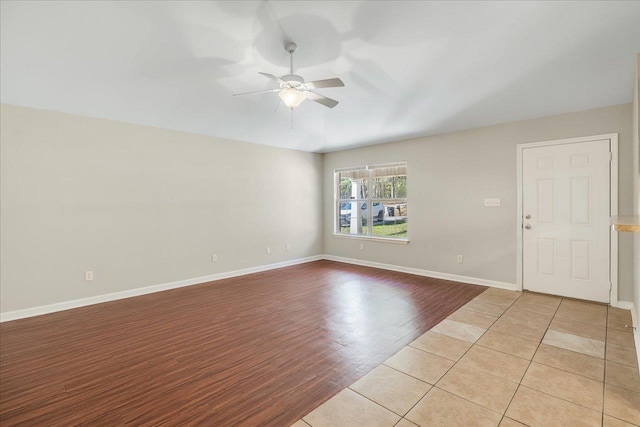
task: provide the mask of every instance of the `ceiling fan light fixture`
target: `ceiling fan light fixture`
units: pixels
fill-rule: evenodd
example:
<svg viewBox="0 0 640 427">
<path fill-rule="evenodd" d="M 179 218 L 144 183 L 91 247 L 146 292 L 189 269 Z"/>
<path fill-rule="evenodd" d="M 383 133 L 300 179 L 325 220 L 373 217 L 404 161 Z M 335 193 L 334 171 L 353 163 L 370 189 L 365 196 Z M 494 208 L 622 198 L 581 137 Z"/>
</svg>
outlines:
<svg viewBox="0 0 640 427">
<path fill-rule="evenodd" d="M 279 92 L 279 96 L 285 105 L 291 109 L 298 107 L 306 98 L 306 94 L 304 92 L 294 89 L 290 88 L 288 89 L 284 89 Z"/>
<path fill-rule="evenodd" d="M 288 43 L 285 47 L 286 51 L 290 54 L 290 74 L 280 77 L 268 73 L 260 72 L 258 73 L 278 83 L 279 88 L 235 94 L 233 96 L 247 95 L 278 92 L 279 96 L 284 104 L 292 110 L 296 108 L 306 99 L 316 102 L 328 108 L 334 108 L 339 102 L 313 91 L 317 89 L 344 87 L 344 83 L 338 78 L 334 78 L 305 82 L 304 78 L 293 73 L 293 54 L 297 47 L 295 43 Z"/>
</svg>

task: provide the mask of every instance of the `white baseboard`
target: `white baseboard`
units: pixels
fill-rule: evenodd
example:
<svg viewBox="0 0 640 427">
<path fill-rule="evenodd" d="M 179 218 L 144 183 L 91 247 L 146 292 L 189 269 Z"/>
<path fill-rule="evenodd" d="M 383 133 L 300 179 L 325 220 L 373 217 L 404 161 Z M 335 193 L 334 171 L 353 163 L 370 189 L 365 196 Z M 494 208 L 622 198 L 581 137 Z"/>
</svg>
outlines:
<svg viewBox="0 0 640 427">
<path fill-rule="evenodd" d="M 630 310 L 632 318 L 632 325 L 634 329 L 631 331 L 634 336 L 636 351 L 636 355 L 638 359 L 638 365 L 640 368 L 640 336 L 639 323 L 640 319 L 638 319 L 634 304 L 633 302 L 625 301 L 618 301 L 616 307 L 623 309 Z"/>
<path fill-rule="evenodd" d="M 19 310 L 4 313 L 0 313 L 0 323 L 15 320 L 51 313 L 122 299 L 224 279 L 321 260 L 327 260 L 400 272 L 434 278 L 511 290 L 517 290 L 516 284 L 472 277 L 451 274 L 376 262 L 336 256 L 324 254 L 271 264 L 194 278 L 107 294 L 97 296 Z M 631 311 L 637 355 L 640 367 L 640 334 L 639 321 L 633 303 L 628 301 L 617 301 L 613 306 Z"/>
<path fill-rule="evenodd" d="M 320 260 L 324 259 L 333 261 L 382 269 L 453 281 L 512 290 L 517 290 L 517 284 L 496 281 L 466 276 L 457 275 L 395 265 L 336 256 L 324 254 L 282 262 L 194 278 L 107 294 L 19 310 L 4 313 L 0 313 L 0 323 L 8 321 L 31 317 L 101 303 L 148 294 L 192 285 L 234 277 Z"/>
<path fill-rule="evenodd" d="M 324 255 L 324 259 L 334 261 L 395 271 L 417 275 L 453 281 L 479 285 L 493 287 L 510 290 L 517 290 L 517 285 L 512 283 L 502 282 L 466 276 L 457 275 L 401 266 L 349 258 L 330 255 Z"/>
<path fill-rule="evenodd" d="M 148 294 L 213 281 L 280 268 L 305 263 L 324 259 L 324 255 L 319 255 L 255 267 L 188 279 L 167 283 L 96 296 L 36 307 L 8 312 L 0 314 L 0 323 L 25 318 L 91 305 Z"/>
<path fill-rule="evenodd" d="M 634 337 L 636 350 L 636 354 L 638 361 L 639 372 L 640 370 L 640 320 L 638 317 L 633 303 L 627 302 L 630 306 L 629 309 L 631 310 L 633 330 Z"/>
<path fill-rule="evenodd" d="M 631 310 L 633 314 L 634 309 L 633 311 L 634 306 L 633 302 L 625 301 L 617 301 L 617 302 L 614 306 L 613 301 L 611 305 L 614 307 L 616 307 L 622 309 Z"/>
</svg>

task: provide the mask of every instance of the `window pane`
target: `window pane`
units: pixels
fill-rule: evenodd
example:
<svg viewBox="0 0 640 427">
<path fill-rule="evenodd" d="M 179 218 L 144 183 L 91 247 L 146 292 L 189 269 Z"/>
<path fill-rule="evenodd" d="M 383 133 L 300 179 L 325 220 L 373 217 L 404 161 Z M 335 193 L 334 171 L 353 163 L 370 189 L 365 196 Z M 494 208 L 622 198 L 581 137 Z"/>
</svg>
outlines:
<svg viewBox="0 0 640 427">
<path fill-rule="evenodd" d="M 368 196 L 368 179 L 365 177 L 356 177 L 348 176 L 342 176 L 346 173 L 341 171 L 338 175 L 339 195 L 339 199 L 366 199 Z M 360 174 L 361 171 L 356 171 Z"/>
<path fill-rule="evenodd" d="M 351 180 L 347 178 L 341 178 L 339 182 L 339 198 L 342 199 L 350 199 L 351 197 L 352 190 L 351 185 Z"/>
<path fill-rule="evenodd" d="M 339 215 L 339 233 L 343 234 L 360 235 L 367 235 L 367 202 L 362 202 L 354 201 L 352 202 L 344 202 L 338 203 Z"/>
<path fill-rule="evenodd" d="M 382 221 L 374 222 L 372 231 L 372 235 L 376 237 L 397 238 L 407 239 L 407 214 L 406 203 L 402 203 L 384 203 L 384 217 Z"/>
<path fill-rule="evenodd" d="M 407 217 L 407 205 L 406 200 L 383 200 L 379 202 L 384 203 L 384 214 L 385 218 L 390 217 Z"/>
<path fill-rule="evenodd" d="M 406 198 L 407 196 L 407 179 L 406 175 L 400 175 L 395 177 L 394 186 L 395 192 L 395 196 L 393 197 L 402 198 Z"/>
<path fill-rule="evenodd" d="M 407 193 L 406 188 L 406 175 L 395 175 L 391 176 L 381 176 L 373 178 L 373 198 L 387 198 L 391 199 L 396 198 L 405 198 Z"/>
<path fill-rule="evenodd" d="M 373 198 L 393 198 L 393 183 L 391 177 L 375 177 L 374 180 L 374 193 Z"/>
</svg>

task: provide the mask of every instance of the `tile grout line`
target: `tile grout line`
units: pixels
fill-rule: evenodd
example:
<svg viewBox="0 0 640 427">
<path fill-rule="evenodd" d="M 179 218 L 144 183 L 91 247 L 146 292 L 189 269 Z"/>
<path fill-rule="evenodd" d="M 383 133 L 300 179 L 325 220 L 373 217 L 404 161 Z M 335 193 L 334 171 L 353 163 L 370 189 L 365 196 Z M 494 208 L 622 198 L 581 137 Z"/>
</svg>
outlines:
<svg viewBox="0 0 640 427">
<path fill-rule="evenodd" d="M 604 419 L 604 415 L 605 415 L 610 418 L 614 419 L 623 423 L 625 423 L 630 425 L 633 427 L 637 426 L 637 425 L 624 420 L 615 416 L 614 416 L 607 414 L 603 414 L 603 421 Z M 604 420 L 603 423 L 604 425 Z"/>
<path fill-rule="evenodd" d="M 400 350 L 393 355 L 388 358 L 379 365 L 377 366 L 383 365 L 400 373 L 408 376 L 431 386 L 429 390 L 422 396 L 418 400 L 404 415 L 400 415 L 393 411 L 381 405 L 356 391 L 350 388 L 356 382 L 359 380 L 354 381 L 353 383 L 346 387 L 347 388 L 377 405 L 395 414 L 400 416 L 402 418 L 397 422 L 399 423 L 432 389 L 435 388 L 437 383 L 455 366 L 458 362 L 475 344 L 475 342 L 463 353 L 457 361 L 451 361 L 451 360 L 436 354 L 411 346 L 410 344 L 414 342 L 415 340 L 408 344 Z M 453 365 L 449 368 L 445 372 L 435 383 L 436 384 L 431 384 L 424 380 L 416 377 L 386 364 L 385 361 L 394 356 L 401 351 L 406 347 L 410 347 L 413 349 L 445 359 L 445 360 L 453 362 Z M 461 309 L 465 304 L 459 307 L 443 320 L 445 320 L 451 315 Z M 488 329 L 482 328 L 486 330 L 476 341 L 480 339 Z M 432 328 L 431 328 L 424 333 L 430 332 Z M 469 401 L 470 402 L 482 407 L 476 403 Z M 484 292 L 480 294 L 481 296 Z M 453 338 L 452 336 L 448 338 Z M 516 300 L 520 298 L 518 297 Z M 468 400 L 463 398 L 464 400 Z M 513 304 L 512 303 L 509 307 Z M 462 323 L 464 322 L 459 322 Z M 416 338 L 417 339 L 420 337 Z M 323 404 L 319 405 L 320 406 Z"/>
<path fill-rule="evenodd" d="M 504 419 L 506 412 L 511 404 L 515 395 L 520 387 L 525 387 L 547 395 L 554 398 L 579 406 L 583 408 L 588 409 L 594 412 L 599 412 L 592 409 L 576 403 L 547 393 L 543 391 L 538 390 L 534 388 L 529 387 L 523 384 L 522 385 L 522 381 L 526 375 L 532 363 L 534 363 L 534 362 L 533 359 L 539 348 L 542 343 L 542 340 L 540 340 L 537 347 L 531 360 L 529 360 L 529 364 L 526 370 L 518 384 L 518 386 L 515 392 L 506 408 L 504 413 L 502 419 Z M 549 328 L 558 311 L 560 307 L 560 306 L 565 299 L 564 297 L 561 297 L 561 300 L 556 309 L 545 331 L 545 335 L 548 330 L 550 330 Z M 604 408 L 602 408 L 601 413 L 601 419 L 603 422 L 604 412 Z M 549 367 L 551 367 L 560 370 L 564 372 L 573 373 L 562 369 L 556 368 L 552 366 Z M 605 349 L 606 347 L 606 334 L 608 333 L 608 329 L 607 327 L 607 331 L 605 334 Z M 605 354 L 605 358 L 603 358 L 604 363 L 605 361 L 605 367 L 606 365 L 606 352 Z M 586 377 L 579 375 L 579 376 L 593 380 L 593 378 Z M 514 303 L 521 298 L 519 297 L 518 299 L 514 300 Z M 608 317 L 608 306 L 607 308 L 607 319 Z M 578 354 L 582 354 L 584 353 L 573 352 Z M 603 391 L 604 389 L 604 382 L 603 380 Z M 604 395 L 603 397 L 603 406 L 604 404 Z M 508 307 L 505 311 L 505 314 L 508 309 Z M 541 364 L 547 366 L 546 364 L 540 363 Z M 514 336 L 516 335 L 506 334 L 509 335 Z M 579 323 L 585 323 L 583 322 L 576 322 Z M 476 343 L 472 344 L 476 346 Z M 510 306 L 509 306 L 510 309 L 512 307 Z M 540 362 L 535 362 L 535 363 L 539 363 Z M 572 350 L 568 350 L 566 351 L 570 351 Z M 579 374 L 575 374 L 573 375 L 577 375 Z M 544 334 L 543 337 L 544 339 Z M 504 353 L 507 354 L 509 353 Z"/>
<path fill-rule="evenodd" d="M 536 349 L 531 356 L 531 359 L 528 360 L 527 368 L 524 372 L 520 378 L 520 381 L 518 381 L 518 385 L 513 393 L 502 414 L 502 418 L 500 418 L 500 423 L 497 425 L 501 424 L 504 419 L 507 415 L 507 411 L 509 410 L 509 406 L 511 406 L 511 402 L 513 402 L 513 398 L 516 397 L 516 394 L 520 388 L 520 386 L 529 368 L 533 362 L 533 359 L 538 351 L 542 342 L 542 339 L 544 339 L 544 334 L 536 347 Z M 521 295 L 516 300 L 517 302 L 523 296 Z M 507 309 L 502 314 L 506 313 L 509 310 Z M 508 307 L 510 308 L 514 305 L 512 304 Z M 514 418 L 515 421 L 519 421 Z M 548 322 L 551 324 L 551 321 Z M 558 311 L 557 307 L 556 311 Z M 553 316 L 551 319 L 553 320 Z M 547 330 L 549 329 L 547 326 Z M 557 305 L 560 306 L 560 304 Z M 555 317 L 555 311 L 554 315 Z M 515 305 L 515 300 L 514 302 Z M 522 310 L 525 311 L 527 310 Z"/>
<path fill-rule="evenodd" d="M 472 344 L 454 363 L 440 378 L 433 386 L 433 387 L 448 393 L 452 394 L 452 395 L 462 399 L 475 405 L 481 407 L 497 414 L 501 414 L 498 412 L 496 412 L 477 403 L 467 399 L 467 398 L 458 395 L 454 393 L 449 392 L 446 390 L 437 387 L 437 385 L 451 369 L 456 366 L 463 357 L 476 345 L 483 348 L 487 348 L 491 350 L 493 350 L 487 347 L 477 344 L 480 340 L 493 325 L 494 324 L 520 299 L 524 294 L 522 294 L 512 301 L 510 305 L 505 308 L 501 315 L 497 317 L 496 321 L 495 321 L 487 328 L 486 328 L 484 333 L 473 343 Z M 516 389 L 516 391 L 507 405 L 504 411 L 501 415 L 501 422 L 504 418 L 507 410 L 510 405 L 512 400 L 515 395 L 515 394 L 520 386 L 520 384 L 526 373 L 526 370 L 525 373 L 517 384 L 518 386 Z M 503 308 L 502 307 L 502 306 L 488 302 L 477 301 L 477 302 L 481 302 L 484 304 L 494 305 L 494 306 Z M 495 377 L 505 379 L 485 371 L 482 372 L 484 372 Z M 532 362 L 532 358 L 531 360 L 528 360 L 528 364 L 527 369 L 527 371 Z M 536 348 L 536 353 L 541 343 L 541 339 Z M 508 353 L 501 352 L 499 351 L 500 353 L 517 357 Z M 510 334 L 504 333 L 502 334 L 512 336 L 518 336 Z M 557 310 L 560 304 L 559 303 L 554 314 L 555 317 L 555 312 L 557 312 Z M 485 313 L 477 312 L 481 314 L 487 314 Z M 475 298 L 471 300 L 472 301 L 476 300 L 475 299 Z M 527 360 L 527 359 L 520 358 L 520 359 Z M 497 349 L 493 351 L 498 351 Z M 432 354 L 432 353 L 427 352 L 427 353 Z M 543 314 L 541 313 L 536 313 L 539 314 Z M 494 331 L 492 332 L 496 332 L 498 331 Z M 497 333 L 501 333 L 503 332 L 499 332 Z M 451 337 L 449 338 L 453 338 L 455 337 Z M 509 380 L 504 379 L 507 381 Z M 549 323 L 550 324 L 551 320 Z M 535 351 L 534 354 L 535 356 Z M 533 359 L 533 354 L 532 357 Z"/>
<path fill-rule="evenodd" d="M 533 358 L 534 358 L 539 349 L 541 344 L 543 344 L 542 340 L 544 339 L 544 337 L 549 329 L 552 322 L 556 317 L 557 313 L 561 306 L 562 302 L 567 299 L 563 297 L 560 297 L 560 303 L 557 305 L 552 317 L 548 324 L 542 339 L 538 343 L 538 345 L 531 360 L 529 360 L 529 364 L 526 370 L 518 384 L 517 388 L 502 416 L 501 421 L 506 417 L 506 413 L 512 402 L 515 395 L 520 388 L 521 387 L 529 388 L 536 391 L 546 395 L 569 403 L 589 410 L 595 412 L 599 412 L 590 408 L 568 400 L 552 395 L 543 391 L 538 390 L 534 388 L 529 387 L 523 384 L 522 385 L 522 381 L 526 375 L 532 363 L 534 363 Z M 608 335 L 608 327 L 604 327 L 606 328 L 605 337 L 605 355 L 603 359 L 605 366 L 605 379 L 602 380 L 603 386 L 603 405 L 600 412 L 601 418 L 601 423 L 605 422 L 604 421 L 604 389 L 606 382 L 606 347 L 607 343 L 606 342 L 606 338 Z M 482 336 L 481 336 L 461 357 L 454 365 L 458 363 L 466 353 L 474 346 L 475 346 Z M 519 300 L 522 296 L 518 297 L 503 313 L 503 315 L 508 311 L 508 309 L 512 307 L 515 302 Z M 540 364 L 554 368 L 568 373 L 573 373 L 562 369 L 547 365 L 541 362 Z M 566 349 L 562 349 L 564 350 L 579 354 L 585 354 Z M 608 326 L 608 314 L 609 306 L 604 306 L 607 307 L 607 320 L 606 325 Z M 580 376 L 584 378 L 590 379 L 596 381 L 592 378 L 586 377 L 578 374 L 573 374 Z M 517 335 L 505 334 L 508 335 L 515 336 Z M 578 323 L 586 323 L 584 322 L 575 322 Z M 477 403 L 469 401 L 473 403 L 477 405 Z M 499 318 L 503 316 L 501 314 Z M 462 398 L 466 401 L 467 399 Z M 485 304 L 490 304 L 489 302 Z M 538 314 L 543 314 L 542 312 Z M 536 364 L 540 362 L 535 362 Z M 455 394 L 455 396 L 460 397 Z M 515 421 L 522 422 L 517 420 Z M 478 345 L 482 347 L 484 346 Z M 561 349 L 563 348 L 557 347 Z M 522 310 L 525 311 L 527 310 Z M 585 338 L 587 337 L 582 337 Z M 504 353 L 507 354 L 509 353 Z M 595 356 L 590 356 L 593 357 Z"/>
<path fill-rule="evenodd" d="M 399 370 L 391 366 L 390 366 L 383 362 L 381 365 L 383 365 L 398 372 L 425 383 L 428 384 L 433 387 L 435 385 L 428 382 L 424 380 L 407 373 Z M 425 353 L 439 357 L 443 358 L 442 357 L 429 352 L 423 351 L 425 350 L 415 349 L 424 353 Z M 444 358 L 446 360 L 451 361 L 451 360 Z"/>
<path fill-rule="evenodd" d="M 521 384 L 520 383 L 518 388 L 523 387 L 537 392 L 561 401 L 574 405 L 592 412 L 599 413 L 599 411 L 595 410 L 574 402 L 565 399 L 560 397 L 555 396 L 544 391 L 539 390 L 527 385 Z M 521 422 L 522 424 L 522 421 L 518 421 Z"/>
<path fill-rule="evenodd" d="M 410 342 L 397 352 L 390 356 L 384 361 L 375 367 L 369 372 L 362 377 L 360 379 L 372 372 L 376 368 L 381 365 L 383 365 L 398 372 L 408 376 L 431 386 L 431 388 L 415 403 L 409 410 L 405 415 L 409 413 L 413 407 L 423 399 L 435 386 L 419 378 L 413 376 L 407 373 L 394 368 L 390 366 L 385 363 L 388 359 L 394 356 L 405 348 L 410 347 L 419 351 L 436 356 L 449 361 L 453 362 L 452 368 L 458 361 L 452 361 L 449 359 L 443 357 L 420 349 L 410 346 Z M 341 392 L 347 389 L 361 396 L 370 401 L 376 405 L 381 407 L 387 410 L 396 415 L 398 414 L 391 410 L 381 405 L 356 391 L 350 388 L 352 385 L 356 383 L 359 379 L 350 384 L 350 385 L 344 388 L 334 395 L 328 399 L 300 418 L 303 422 L 313 427 L 303 419 L 305 417 L 315 410 L 323 405 Z M 454 313 L 461 309 L 466 303 L 460 306 L 453 311 L 449 316 Z M 399 415 L 401 417 L 398 423 L 405 417 Z M 435 325 L 434 326 L 425 332 L 425 333 L 429 332 Z M 486 290 L 479 294 L 482 295 Z M 469 301 L 474 301 L 475 297 L 474 298 Z M 448 316 L 443 319 L 444 321 Z M 415 339 L 412 341 L 411 342 L 415 342 Z M 448 372 L 451 368 L 446 371 Z M 447 373 L 445 372 L 443 376 Z M 421 336 L 425 334 L 423 333 Z M 419 337 L 415 338 L 418 339 Z"/>
<path fill-rule="evenodd" d="M 398 416 L 402 419 L 404 416 L 379 403 L 374 401 L 370 398 L 351 388 L 351 386 L 349 386 L 342 390 L 343 392 L 346 388 L 353 392 L 368 400 L 374 404 Z M 424 396 L 424 395 L 422 396 L 421 396 L 419 400 L 421 400 Z M 425 394 L 425 395 L 429 392 L 427 391 Z M 433 387 L 432 385 L 429 390 Z"/>
<path fill-rule="evenodd" d="M 529 359 L 509 353 L 508 353 L 504 351 L 485 346 L 481 344 L 476 344 L 481 348 L 490 350 L 498 352 L 505 355 L 510 356 L 516 357 L 522 360 L 531 361 L 531 359 Z M 507 335 L 510 337 L 514 337 L 514 335 L 505 334 L 503 335 Z M 502 332 L 492 331 L 492 332 L 496 333 L 500 333 Z M 532 340 L 528 341 L 534 342 L 536 342 Z M 537 351 L 537 346 L 536 349 Z"/>
<path fill-rule="evenodd" d="M 428 391 L 421 396 L 403 415 L 397 413 L 351 388 L 356 381 L 346 388 L 371 402 L 401 418 L 394 425 L 394 426 L 404 420 L 414 423 L 406 417 L 420 402 L 436 388 L 441 391 L 466 401 L 475 406 L 485 409 L 494 413 L 500 415 L 500 423 L 507 417 L 506 414 L 521 387 L 527 388 L 551 397 L 585 409 L 590 411 L 597 412 L 591 408 L 565 399 L 525 385 L 522 383 L 534 362 L 534 358 L 539 351 L 545 337 L 557 315 L 562 305 L 567 299 L 563 297 L 559 297 L 560 301 L 555 307 L 555 309 L 550 319 L 547 323 L 544 333 L 538 341 L 537 345 L 530 359 L 528 359 L 478 344 L 481 339 L 493 326 L 502 317 L 526 294 L 522 293 L 507 306 L 500 305 L 482 301 L 476 301 L 481 303 L 503 308 L 505 310 L 498 316 L 469 309 L 465 309 L 465 303 L 459 307 L 443 320 L 445 320 L 460 310 L 464 310 L 478 314 L 496 318 L 486 329 L 479 326 L 461 321 L 459 323 L 475 326 L 484 329 L 484 332 L 454 361 L 450 359 L 423 349 L 415 347 L 412 345 L 419 337 L 407 344 L 404 348 L 410 347 L 415 350 L 435 356 L 453 363 L 438 379 L 433 385 L 428 382 L 386 364 L 386 360 L 379 364 L 400 373 L 406 375 L 423 383 L 431 386 Z M 459 395 L 440 388 L 438 385 L 443 379 L 475 346 L 485 349 L 492 350 L 508 356 L 516 357 L 521 360 L 527 360 L 528 364 L 523 374 L 519 380 L 515 391 L 502 413 L 493 410 Z M 609 333 L 609 313 L 610 307 L 607 306 L 606 314 L 604 348 L 605 352 L 603 358 L 604 366 L 604 377 L 602 381 L 603 389 L 603 393 L 602 397 L 603 401 L 600 412 L 601 426 L 604 422 L 605 413 L 604 410 L 604 403 L 606 380 L 606 367 L 607 361 L 606 356 L 607 344 L 607 340 Z M 535 362 L 536 363 L 584 378 L 596 381 L 594 378 L 588 377 L 543 363 Z M 465 342 L 465 340 L 437 332 L 432 332 L 433 327 L 424 333 L 430 332 L 450 338 Z M 584 353 L 578 352 L 560 347 L 552 346 L 552 347 L 578 354 L 595 357 Z M 481 371 L 494 377 L 500 378 L 515 383 L 508 379 L 480 369 Z M 522 309 L 521 312 L 545 315 L 545 313 Z M 498 331 L 492 331 L 514 337 L 521 337 L 517 335 Z M 567 332 L 565 333 L 588 339 L 594 339 Z M 589 323 L 574 321 L 576 323 L 584 323 L 589 326 Z M 510 419 L 520 422 L 522 422 L 514 418 L 510 417 Z M 475 301 L 474 298 L 466 303 Z M 522 323 L 528 324 L 525 319 Z M 611 418 L 618 419 L 616 416 Z M 501 295 L 492 295 L 499 297 Z M 301 417 L 300 419 L 306 423 Z M 478 295 L 483 295 L 484 292 Z"/>
<path fill-rule="evenodd" d="M 455 367 L 458 363 L 482 337 L 490 328 L 483 328 L 485 330 L 481 336 L 476 339 L 467 350 L 465 350 L 462 354 L 456 361 L 452 361 L 453 365 L 444 372 L 442 376 L 432 385 L 431 389 L 414 404 L 407 412 L 403 418 L 412 411 L 414 407 L 428 394 L 434 389 L 432 388 L 438 388 L 438 389 L 453 395 L 475 405 L 488 410 L 497 414 L 500 414 L 490 409 L 469 400 L 463 397 L 447 391 L 436 386 L 446 375 L 449 371 Z M 443 358 L 443 359 L 451 361 L 451 360 L 435 354 L 418 348 L 412 347 L 410 342 L 407 346 L 423 352 L 429 354 Z M 519 296 L 507 307 L 503 313 L 517 301 L 521 296 Z M 404 373 L 404 372 L 398 370 L 387 365 L 383 362 L 382 364 L 396 370 L 396 371 Z M 463 308 L 465 306 L 463 305 L 451 314 L 452 314 Z M 451 337 L 443 334 L 439 334 L 446 336 L 450 338 L 459 339 L 457 338 Z M 502 315 L 495 320 L 497 321 Z M 427 331 L 430 332 L 432 328 Z M 445 320 L 449 317 L 442 319 Z M 484 292 L 480 294 L 481 296 Z M 471 300 L 472 302 L 475 298 Z M 490 304 L 489 302 L 485 304 Z M 490 305 L 495 305 L 494 303 Z M 462 323 L 464 322 L 459 322 Z M 438 332 L 433 332 L 436 333 Z M 459 340 L 462 341 L 464 340 Z M 410 421 L 412 420 L 407 420 Z"/>
<path fill-rule="evenodd" d="M 530 386 L 520 383 L 519 386 L 525 387 L 540 393 L 571 404 L 589 410 L 593 412 L 604 412 L 602 411 L 598 411 L 588 407 L 582 405 L 554 395 L 548 393 L 544 391 L 539 390 Z M 562 372 L 566 372 L 568 371 L 564 371 Z"/>
<path fill-rule="evenodd" d="M 489 330 L 491 326 L 501 318 L 513 305 L 517 301 L 523 296 L 521 295 L 511 302 L 511 303 L 495 321 L 487 328 L 485 330 L 482 335 L 477 338 L 472 344 L 445 373 L 441 376 L 433 387 L 443 391 L 451 394 L 475 405 L 488 410 L 497 414 L 501 415 L 500 423 L 501 422 L 508 408 L 508 404 L 507 406 L 502 414 L 484 406 L 470 400 L 464 397 L 440 388 L 436 386 L 446 375 L 450 371 L 459 363 L 462 359 L 478 342 Z M 495 377 L 500 378 L 490 373 L 483 371 L 484 372 Z M 491 305 L 499 306 L 495 304 Z M 486 347 L 480 346 L 478 346 L 484 348 Z M 490 303 L 484 303 L 487 304 L 492 304 Z"/>
<path fill-rule="evenodd" d="M 462 399 L 467 401 L 475 405 L 479 406 L 483 408 L 483 406 L 469 400 L 465 398 L 449 392 L 438 387 L 436 387 L 437 383 L 441 381 L 444 377 L 464 356 L 490 328 L 483 328 L 485 330 L 481 336 L 477 338 L 475 342 L 471 343 L 471 346 L 466 350 L 464 352 L 456 361 L 451 361 L 451 360 L 436 354 L 411 346 L 411 343 L 415 342 L 415 339 L 404 347 L 410 347 L 416 350 L 439 357 L 449 361 L 453 362 L 452 366 L 446 370 L 434 384 L 431 384 L 421 379 L 415 377 L 411 375 L 385 364 L 386 361 L 381 363 L 384 365 L 400 373 L 402 373 L 416 379 L 431 385 L 431 388 L 413 405 L 411 407 L 400 419 L 404 419 L 406 415 L 410 413 L 413 408 L 428 394 L 435 388 L 451 394 Z M 453 312 L 443 320 L 446 320 L 450 316 L 459 310 L 463 308 L 466 304 L 459 307 Z M 518 300 L 520 296 L 514 300 L 505 310 L 505 313 L 508 308 L 512 306 L 514 302 Z M 451 337 L 443 334 L 439 334 L 441 335 L 449 337 L 449 338 L 458 339 L 458 338 Z M 433 328 L 433 327 L 427 331 L 424 333 L 430 332 Z M 497 317 L 496 322 L 501 316 Z M 483 295 L 486 290 L 484 292 L 479 295 Z M 486 408 L 485 409 L 491 410 L 489 408 Z M 475 298 L 471 300 L 470 301 L 475 300 Z M 485 304 L 490 304 L 489 302 Z M 494 303 L 490 305 L 495 305 Z M 479 314 L 484 314 L 483 312 Z M 463 321 L 459 323 L 464 323 Z M 411 422 L 411 420 L 407 420 Z"/>
<path fill-rule="evenodd" d="M 605 358 L 603 358 L 604 363 L 605 367 L 605 378 L 602 382 L 603 386 L 603 405 L 601 411 L 597 411 L 588 407 L 582 405 L 565 399 L 534 388 L 528 386 L 521 383 L 518 388 L 523 387 L 528 388 L 546 395 L 552 397 L 569 403 L 589 410 L 595 412 L 600 412 L 601 416 L 601 423 L 603 423 L 605 414 L 604 409 L 604 389 L 606 385 L 606 351 L 605 353 Z M 573 373 L 562 369 L 551 366 L 553 368 L 560 370 L 564 372 Z M 592 378 L 582 376 L 578 374 L 574 374 L 582 377 L 596 381 Z M 585 354 L 583 353 L 573 352 L 579 354 Z M 563 302 L 566 298 L 562 297 Z M 533 358 L 530 362 L 533 363 Z M 607 315 L 608 313 L 608 306 L 607 308 Z M 606 340 L 605 342 L 605 349 L 606 347 Z M 565 350 L 570 351 L 572 350 L 562 349 Z M 607 335 L 608 333 L 608 327 L 607 329 Z M 583 323 L 582 321 L 578 323 Z M 534 363 L 539 363 L 538 361 Z M 548 366 L 550 365 L 542 364 Z M 619 418 L 613 417 L 617 419 Z M 555 319 L 555 313 L 554 316 Z M 536 352 L 537 354 L 537 349 Z M 535 353 L 534 356 L 535 358 Z M 593 357 L 595 356 L 590 356 Z M 525 374 L 526 376 L 526 371 Z M 524 380 L 524 375 L 523 378 Z M 625 420 L 620 420 L 623 421 Z"/>
<path fill-rule="evenodd" d="M 526 387 L 522 383 L 530 367 L 533 362 L 533 360 L 541 345 L 545 335 L 548 330 L 550 325 L 554 318 L 564 298 L 561 298 L 560 302 L 556 308 L 547 327 L 543 336 L 538 343 L 536 349 L 533 353 L 526 369 L 522 376 L 514 393 L 508 403 L 503 415 L 502 421 L 506 416 L 506 414 L 516 395 L 521 386 Z M 522 422 L 514 418 L 513 419 L 518 422 Z"/>
</svg>

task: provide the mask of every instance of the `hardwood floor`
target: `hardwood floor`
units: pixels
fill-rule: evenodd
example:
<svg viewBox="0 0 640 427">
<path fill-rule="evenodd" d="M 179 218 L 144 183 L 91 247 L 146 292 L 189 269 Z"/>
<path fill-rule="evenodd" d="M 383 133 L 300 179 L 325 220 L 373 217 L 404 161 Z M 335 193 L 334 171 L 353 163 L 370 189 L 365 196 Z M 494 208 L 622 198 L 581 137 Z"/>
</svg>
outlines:
<svg viewBox="0 0 640 427">
<path fill-rule="evenodd" d="M 346 387 L 486 289 L 477 286 L 327 261 L 320 261 L 31 318 L 0 324 L 0 422 L 1 426 L 26 425 L 50 426 L 65 425 L 177 425 L 254 426 L 261 425 L 288 426 Z"/>
</svg>

